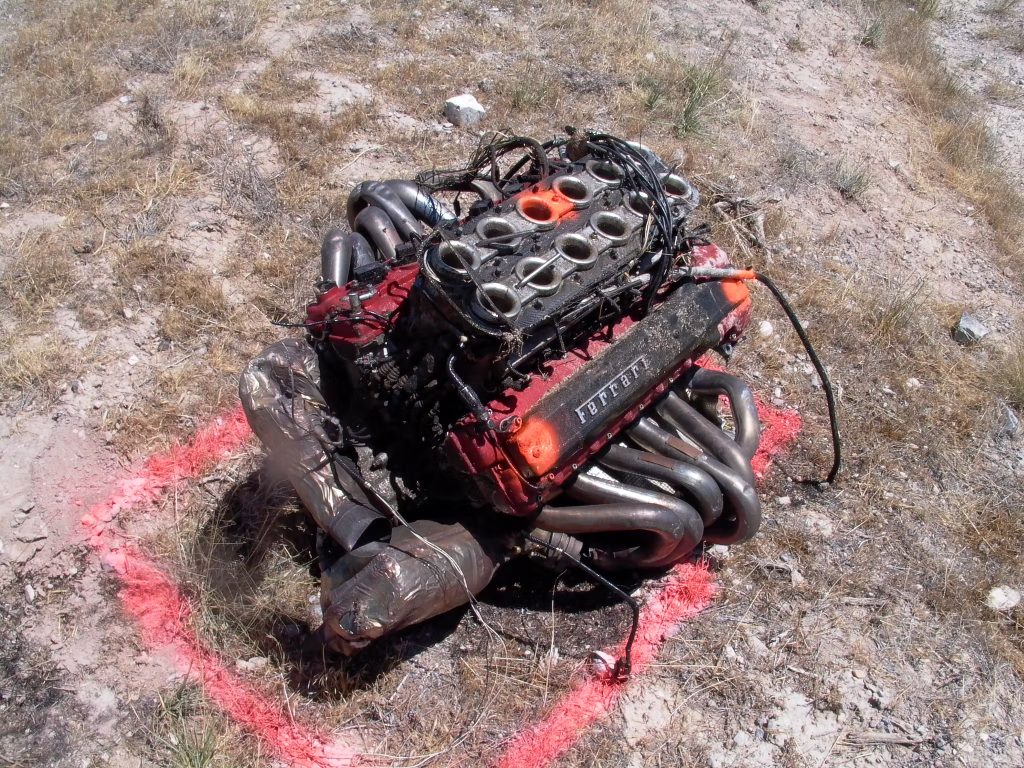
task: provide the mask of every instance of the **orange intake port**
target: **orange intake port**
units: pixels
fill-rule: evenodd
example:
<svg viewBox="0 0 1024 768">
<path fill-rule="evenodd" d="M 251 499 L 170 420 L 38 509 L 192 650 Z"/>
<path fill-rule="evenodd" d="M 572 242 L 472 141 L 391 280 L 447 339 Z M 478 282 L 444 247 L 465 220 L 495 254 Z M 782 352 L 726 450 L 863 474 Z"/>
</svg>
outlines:
<svg viewBox="0 0 1024 768">
<path fill-rule="evenodd" d="M 559 219 L 576 210 L 573 202 L 554 189 L 544 189 L 524 195 L 517 201 L 517 211 L 526 219 L 540 226 L 552 226 Z"/>
</svg>

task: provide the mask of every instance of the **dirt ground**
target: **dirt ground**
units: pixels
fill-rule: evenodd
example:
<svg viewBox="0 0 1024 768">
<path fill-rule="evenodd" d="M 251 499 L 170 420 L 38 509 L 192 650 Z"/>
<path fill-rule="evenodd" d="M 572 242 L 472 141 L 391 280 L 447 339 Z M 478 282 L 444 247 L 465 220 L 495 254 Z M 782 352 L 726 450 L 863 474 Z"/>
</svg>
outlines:
<svg viewBox="0 0 1024 768">
<path fill-rule="evenodd" d="M 148 654 L 117 599 L 117 581 L 91 554 L 78 521 L 124 472 L 234 405 L 236 372 L 260 347 L 286 333 L 271 321 L 295 319 L 312 291 L 320 235 L 340 214 L 348 188 L 361 179 L 404 176 L 466 156 L 480 137 L 443 121 L 443 99 L 468 90 L 489 110 L 481 129 L 550 135 L 568 123 L 643 139 L 684 166 L 709 202 L 701 213 L 737 260 L 763 266 L 791 295 L 838 386 L 847 448 L 844 476 L 824 492 L 790 480 L 828 462 L 827 425 L 819 385 L 779 310 L 757 292 L 755 328 L 732 363 L 766 398 L 804 414 L 806 431 L 762 487 L 766 521 L 756 542 L 711 555 L 721 590 L 712 608 L 684 628 L 612 714 L 557 763 L 562 766 L 1024 766 L 1024 608 L 995 610 L 985 603 L 993 586 L 1023 590 L 1024 432 L 1012 422 L 1024 406 L 1023 251 L 1016 213 L 1024 167 L 1024 3 L 979 0 L 961 3 L 764 0 L 708 3 L 542 2 L 218 2 L 214 0 L 8 2 L 0 7 L 0 524 L 0 766 L 276 766 L 258 742 L 221 714 L 159 654 Z M 308 533 L 293 501 L 262 468 L 256 445 L 119 526 L 179 580 L 196 608 L 190 621 L 203 640 L 300 721 L 350 733 L 385 765 L 487 765 L 525 723 L 535 721 L 586 669 L 589 651 L 622 637 L 625 611 L 566 578 L 510 571 L 483 595 L 480 624 L 469 611 L 441 618 L 346 664 L 312 669 L 292 652 L 317 618 Z M 948 330 L 965 309 L 991 330 L 979 345 L 959 346 Z M 734 218 L 711 202 L 748 200 L 762 217 Z"/>
</svg>

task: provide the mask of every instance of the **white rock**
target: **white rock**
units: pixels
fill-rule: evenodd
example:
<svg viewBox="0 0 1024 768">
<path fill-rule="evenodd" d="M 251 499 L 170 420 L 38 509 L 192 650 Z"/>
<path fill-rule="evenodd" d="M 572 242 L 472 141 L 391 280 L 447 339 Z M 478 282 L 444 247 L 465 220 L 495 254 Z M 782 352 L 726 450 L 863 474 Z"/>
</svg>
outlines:
<svg viewBox="0 0 1024 768">
<path fill-rule="evenodd" d="M 792 500 L 790 496 L 782 496 L 776 498 L 776 502 L 781 506 L 789 506 L 792 504 Z"/>
<path fill-rule="evenodd" d="M 246 660 L 240 659 L 236 661 L 236 668 L 241 671 L 256 672 L 266 667 L 269 661 L 266 657 L 253 657 Z"/>
<path fill-rule="evenodd" d="M 443 114 L 448 121 L 457 126 L 472 126 L 478 124 L 486 114 L 486 110 L 472 94 L 465 93 L 448 99 L 444 104 Z"/>
<path fill-rule="evenodd" d="M 33 602 L 36 596 L 36 591 L 31 584 L 26 583 L 24 587 L 24 591 L 26 599 L 29 603 Z"/>
<path fill-rule="evenodd" d="M 906 388 L 912 390 L 919 389 L 922 387 L 922 383 L 916 378 L 913 377 L 906 380 L 905 384 Z"/>
<path fill-rule="evenodd" d="M 986 605 L 991 609 L 997 611 L 1007 611 L 1011 610 L 1019 605 L 1021 601 L 1021 592 L 1008 586 L 994 586 L 989 592 L 986 598 Z"/>
<path fill-rule="evenodd" d="M 614 671 L 616 661 L 614 657 L 603 651 L 598 650 L 592 652 L 590 661 L 591 671 L 594 676 L 603 679 L 610 677 Z"/>
<path fill-rule="evenodd" d="M 93 134 L 92 138 L 98 142 L 106 142 L 109 138 L 108 132 L 102 131 L 98 131 Z"/>
<path fill-rule="evenodd" d="M 732 555 L 732 551 L 728 546 L 717 544 L 710 546 L 706 551 L 707 555 L 714 559 L 726 559 Z"/>
<path fill-rule="evenodd" d="M 774 333 L 774 326 L 769 320 L 762 320 L 758 327 L 758 333 L 763 338 L 770 338 Z"/>
</svg>

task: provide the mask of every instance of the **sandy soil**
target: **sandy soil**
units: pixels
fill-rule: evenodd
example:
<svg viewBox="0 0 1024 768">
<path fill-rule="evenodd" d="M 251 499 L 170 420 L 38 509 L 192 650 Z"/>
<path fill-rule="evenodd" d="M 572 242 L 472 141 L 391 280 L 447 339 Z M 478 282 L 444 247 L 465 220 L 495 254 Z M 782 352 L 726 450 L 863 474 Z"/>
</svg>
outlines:
<svg viewBox="0 0 1024 768">
<path fill-rule="evenodd" d="M 949 552 L 974 557 L 931 532 L 896 522 L 907 498 L 945 505 L 944 489 L 892 466 L 889 489 L 867 504 L 849 501 L 842 485 L 824 494 L 802 490 L 777 473 L 765 487 L 767 524 L 758 543 L 743 552 L 720 553 L 721 601 L 667 648 L 664 659 L 601 729 L 566 757 L 564 765 L 850 766 L 907 765 L 1014 766 L 1024 764 L 1023 687 L 1017 671 L 982 647 L 974 634 L 924 599 L 932 591 L 965 587 Z M 735 95 L 745 118 L 702 150 L 712 157 L 726 150 L 742 188 L 778 197 L 791 225 L 775 255 L 852 277 L 869 276 L 884 286 L 923 278 L 932 297 L 975 314 L 994 331 L 987 343 L 998 346 L 1020 323 L 1019 289 L 996 260 L 993 235 L 969 205 L 941 181 L 917 119 L 877 54 L 857 44 L 865 18 L 843 5 L 782 0 L 762 4 L 731 0 L 716 4 L 655 4 L 655 20 L 680 56 L 700 60 L 731 44 Z M 163 344 L 154 311 L 140 298 L 117 327 L 89 329 L 71 312 L 57 313 L 56 330 L 74 349 L 100 349 L 99 364 L 66 383 L 53 403 L 38 399 L 14 404 L 0 421 L 0 701 L 0 761 L 11 765 L 138 766 L 160 751 L 146 731 L 159 697 L 179 685 L 168 661 L 146 654 L 120 610 L 113 581 L 88 554 L 77 521 L 137 457 L 116 450 L 115 415 L 131 408 L 161 375 L 189 369 L 189 354 Z M 246 312 L 249 283 L 230 274 L 230 261 L 240 250 L 254 260 L 271 257 L 248 242 L 245 225 L 207 181 L 178 199 L 167 233 L 186 260 L 210 272 L 234 307 Z M 936 24 L 943 51 L 979 94 L 995 76 L 1024 84 L 1024 59 L 979 34 L 992 22 L 972 0 Z M 166 113 L 182 135 L 228 143 L 266 178 L 283 171 L 285 162 L 271 140 L 233 122 L 210 100 L 169 102 Z M 779 374 L 765 362 L 796 350 L 791 338 L 751 337 L 737 361 L 760 386 L 806 408 L 813 436 L 822 434 L 815 391 L 800 359 L 788 356 Z M 275 2 L 275 16 L 260 35 L 267 55 L 241 63 L 219 91 L 230 94 L 319 30 L 296 5 Z M 390 672 L 419 696 L 483 631 L 466 616 L 458 628 Z M 361 178 L 398 175 L 408 168 L 400 152 L 368 131 L 355 138 L 330 180 L 340 191 Z M 372 86 L 335 73 L 311 71 L 314 89 L 297 104 L 300 111 L 326 116 L 373 100 Z M 0 255 L 28 233 L 50 230 L 77 240 L 61 212 L 15 202 L 0 211 Z M 124 93 L 87 116 L 106 142 L 133 140 L 132 102 L 143 83 L 126 83 Z M 990 114 L 1014 173 L 1024 174 L 1024 108 L 996 103 Z M 565 665 L 579 664 L 589 644 L 603 644 L 617 628 L 615 609 L 593 610 L 561 651 Z M 1024 437 L 1001 436 L 979 446 L 1006 487 L 1024 480 Z M 826 166 L 844 158 L 869 168 L 872 186 L 859 202 L 846 201 L 827 184 Z M 475 137 L 379 104 L 394 126 L 466 148 Z M 896 368 L 876 383 L 885 407 L 898 410 L 916 387 Z M 908 464 L 929 462 L 930 448 L 915 435 L 903 435 Z M 784 151 L 802 159 L 801 171 L 789 173 L 756 158 Z M 296 703 L 301 715 L 316 719 L 334 710 L 314 696 Z M 379 711 L 360 720 L 371 741 L 389 729 Z M 97 265 L 90 278 L 96 291 L 112 281 L 109 266 Z M 152 537 L 154 519 L 124 521 L 130 531 Z M 493 600 L 491 617 L 520 616 L 522 611 Z M 849 482 L 857 483 L 880 470 L 861 461 Z M 456 751 L 435 764 L 468 764 L 475 755 Z M 833 359 L 840 386 L 859 372 Z M 252 314 L 263 338 L 275 335 L 264 316 Z M 366 10 L 350 3 L 353 23 L 369 24 Z M 495 741 L 509 734 L 509 726 L 495 726 Z M 234 476 L 210 486 L 219 493 Z M 316 251 L 299 239 L 311 262 Z"/>
</svg>

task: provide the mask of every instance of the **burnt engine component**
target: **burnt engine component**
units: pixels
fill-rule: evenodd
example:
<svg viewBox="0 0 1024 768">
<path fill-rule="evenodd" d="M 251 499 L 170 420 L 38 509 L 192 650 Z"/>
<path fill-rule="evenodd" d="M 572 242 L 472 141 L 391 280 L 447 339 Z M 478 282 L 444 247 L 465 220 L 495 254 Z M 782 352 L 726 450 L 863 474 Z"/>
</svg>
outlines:
<svg viewBox="0 0 1024 768">
<path fill-rule="evenodd" d="M 750 390 L 738 378 L 697 364 L 712 349 L 727 357 L 747 326 L 751 305 L 744 282 L 731 276 L 729 258 L 688 223 L 700 197 L 692 185 L 643 146 L 603 134 L 575 133 L 543 144 L 519 136 L 494 141 L 480 149 L 466 168 L 421 174 L 414 180 L 368 181 L 355 186 L 347 205 L 348 230 L 332 229 L 323 240 L 321 281 L 304 323 L 308 337 L 281 341 L 251 363 L 241 378 L 241 398 L 254 430 L 292 482 L 319 531 L 324 643 L 349 655 L 379 637 L 472 601 L 504 562 L 523 555 L 575 563 L 600 580 L 615 571 L 662 569 L 689 557 L 705 543 L 741 544 L 756 534 L 762 517 L 751 464 L 761 429 Z"/>
</svg>

